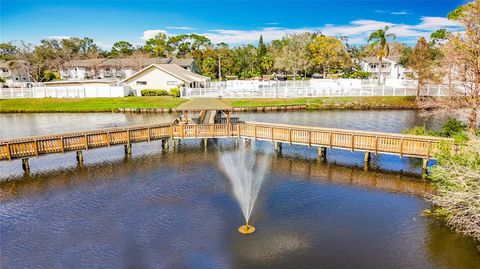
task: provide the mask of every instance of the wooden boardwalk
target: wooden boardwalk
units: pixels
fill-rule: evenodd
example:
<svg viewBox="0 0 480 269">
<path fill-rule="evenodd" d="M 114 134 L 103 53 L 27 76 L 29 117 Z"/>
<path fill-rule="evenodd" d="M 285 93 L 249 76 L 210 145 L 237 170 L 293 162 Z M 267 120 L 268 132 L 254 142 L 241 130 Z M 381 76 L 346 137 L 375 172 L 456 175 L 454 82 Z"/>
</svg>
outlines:
<svg viewBox="0 0 480 269">
<path fill-rule="evenodd" d="M 69 151 L 79 151 L 122 144 L 130 148 L 132 143 L 141 142 L 149 142 L 153 140 L 161 140 L 165 143 L 168 139 L 217 138 L 224 138 L 233 137 L 259 140 L 272 141 L 281 147 L 281 143 L 306 145 L 319 147 L 319 155 L 320 149 L 333 148 L 371 153 L 391 154 L 426 159 L 430 159 L 441 141 L 452 141 L 443 138 L 397 134 L 393 133 L 373 132 L 339 129 L 251 122 L 241 122 L 228 124 L 195 124 L 181 125 L 165 124 L 132 126 L 59 134 L 12 139 L 0 140 L 0 160 L 10 160 L 18 158 L 25 158 L 38 156 L 46 154 L 63 153 Z"/>
</svg>

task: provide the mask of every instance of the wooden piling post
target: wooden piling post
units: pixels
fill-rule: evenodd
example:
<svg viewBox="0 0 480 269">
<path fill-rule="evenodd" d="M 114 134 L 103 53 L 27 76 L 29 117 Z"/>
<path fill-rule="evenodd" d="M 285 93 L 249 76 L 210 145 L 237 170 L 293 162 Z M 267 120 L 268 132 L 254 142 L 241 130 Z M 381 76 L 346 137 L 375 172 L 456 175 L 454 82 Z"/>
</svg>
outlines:
<svg viewBox="0 0 480 269">
<path fill-rule="evenodd" d="M 203 139 L 204 145 L 204 147 L 207 148 L 208 144 L 208 139 L 206 138 Z"/>
<path fill-rule="evenodd" d="M 168 149 L 169 145 L 168 140 L 166 139 L 162 139 L 161 142 L 162 147 L 164 150 Z"/>
<path fill-rule="evenodd" d="M 277 152 L 281 152 L 282 150 L 282 143 L 280 142 L 274 142 L 274 151 Z"/>
<path fill-rule="evenodd" d="M 366 150 L 364 157 L 364 162 L 365 164 L 369 164 L 371 160 L 371 153 L 367 151 Z"/>
<path fill-rule="evenodd" d="M 318 158 L 321 159 L 326 159 L 327 152 L 327 148 L 325 147 L 323 147 L 319 146 L 318 149 Z"/>
<path fill-rule="evenodd" d="M 423 158 L 422 161 L 422 177 L 426 177 L 428 173 L 428 158 Z"/>
<path fill-rule="evenodd" d="M 76 159 L 78 163 L 78 164 L 82 165 L 84 160 L 83 156 L 83 152 L 81 151 L 77 151 L 76 154 Z"/>
<path fill-rule="evenodd" d="M 132 153 L 132 147 L 130 143 L 124 145 L 125 154 L 128 156 L 130 156 Z"/>
<path fill-rule="evenodd" d="M 22 167 L 25 173 L 29 173 L 30 172 L 29 159 L 27 158 L 22 158 Z"/>
</svg>

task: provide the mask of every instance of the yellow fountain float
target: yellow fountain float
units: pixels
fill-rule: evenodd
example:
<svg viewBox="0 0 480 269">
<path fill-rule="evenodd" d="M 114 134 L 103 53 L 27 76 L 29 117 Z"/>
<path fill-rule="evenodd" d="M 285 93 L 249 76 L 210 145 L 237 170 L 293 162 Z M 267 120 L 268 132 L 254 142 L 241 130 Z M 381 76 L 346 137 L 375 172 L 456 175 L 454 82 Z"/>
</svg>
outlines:
<svg viewBox="0 0 480 269">
<path fill-rule="evenodd" d="M 238 230 L 241 234 L 246 234 L 244 235 L 253 234 L 251 233 L 255 232 L 256 228 L 254 226 L 250 225 L 247 222 L 246 224 L 239 227 Z"/>
</svg>

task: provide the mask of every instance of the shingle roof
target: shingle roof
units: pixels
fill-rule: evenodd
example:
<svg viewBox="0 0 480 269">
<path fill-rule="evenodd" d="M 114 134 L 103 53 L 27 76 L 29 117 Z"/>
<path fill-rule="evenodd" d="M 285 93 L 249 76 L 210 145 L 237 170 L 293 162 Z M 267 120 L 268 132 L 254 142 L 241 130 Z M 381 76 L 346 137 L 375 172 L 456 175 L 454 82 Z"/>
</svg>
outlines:
<svg viewBox="0 0 480 269">
<path fill-rule="evenodd" d="M 149 65 L 154 64 L 163 64 L 168 63 L 172 60 L 168 58 L 110 58 L 102 62 L 99 66 L 104 67 L 138 67 L 142 68 Z"/>
<path fill-rule="evenodd" d="M 205 81 L 209 79 L 208 77 L 205 77 L 191 72 L 186 70 L 183 68 L 175 64 L 155 64 L 156 67 L 165 71 L 189 83 L 197 81 Z"/>
<path fill-rule="evenodd" d="M 142 68 L 148 66 L 152 64 L 175 64 L 182 67 L 189 67 L 194 61 L 194 59 L 183 59 L 161 58 L 96 58 L 98 59 L 93 59 L 73 60 L 67 63 L 66 66 L 77 67 L 91 67 L 95 66 L 102 67 L 129 67 Z"/>
<path fill-rule="evenodd" d="M 97 58 L 95 59 L 89 59 L 77 60 L 73 60 L 69 62 L 66 64 L 67 66 L 76 67 L 90 67 L 97 66 L 101 63 L 107 59 L 101 58 Z"/>
<path fill-rule="evenodd" d="M 0 68 L 4 68 L 9 70 L 13 69 L 17 70 L 26 71 L 27 64 L 29 64 L 26 61 L 22 60 L 9 60 L 11 61 L 0 60 Z"/>
<path fill-rule="evenodd" d="M 219 99 L 207 98 L 195 98 L 197 99 L 192 99 L 191 101 L 184 103 L 183 103 L 174 110 L 179 111 L 192 111 L 213 110 L 232 110 L 232 107 L 226 104 L 220 100 Z"/>
<path fill-rule="evenodd" d="M 191 66 L 194 61 L 194 59 L 172 59 L 170 63 L 172 63 L 182 67 L 187 67 Z"/>
<path fill-rule="evenodd" d="M 130 80 L 130 79 L 139 75 L 145 71 L 153 67 L 157 68 L 178 78 L 188 83 L 196 82 L 200 82 L 205 81 L 210 79 L 208 78 L 191 72 L 186 70 L 183 68 L 175 64 L 152 64 L 148 66 L 137 72 L 131 76 L 121 81 L 122 82 L 124 82 Z"/>
</svg>

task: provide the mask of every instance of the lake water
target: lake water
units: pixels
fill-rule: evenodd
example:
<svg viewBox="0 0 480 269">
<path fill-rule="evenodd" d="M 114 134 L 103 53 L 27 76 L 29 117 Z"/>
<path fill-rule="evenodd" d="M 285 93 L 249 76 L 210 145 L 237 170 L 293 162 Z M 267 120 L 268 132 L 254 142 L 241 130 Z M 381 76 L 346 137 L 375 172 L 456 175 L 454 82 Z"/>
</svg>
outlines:
<svg viewBox="0 0 480 269">
<path fill-rule="evenodd" d="M 220 152 L 236 150 L 233 139 L 211 140 L 206 150 L 200 140 L 182 140 L 177 147 L 163 151 L 159 142 L 133 144 L 133 157 L 125 158 L 122 146 L 84 152 L 85 165 L 77 166 L 74 152 L 30 159 L 31 175 L 24 175 L 19 160 L 0 162 L 0 268 L 480 268 L 480 254 L 474 241 L 450 230 L 437 221 L 421 216 L 422 210 L 431 207 L 422 197 L 432 189 L 429 183 L 420 177 L 421 165 L 419 160 L 385 155 L 373 156 L 370 169 L 364 170 L 362 153 L 329 149 L 326 161 L 318 161 L 316 149 L 295 145 L 284 145 L 282 154 L 276 156 L 270 142 L 253 142 L 250 149 L 260 155 L 270 156 L 270 167 L 251 220 L 258 230 L 251 236 L 243 236 L 236 231 L 243 219 L 240 208 L 232 196 L 229 181 L 222 172 L 218 161 Z M 249 113 L 237 115 L 244 120 L 392 132 L 397 132 L 417 125 L 438 128 L 445 119 L 438 116 L 427 120 L 415 111 L 403 110 L 385 111 L 327 111 L 279 113 Z M 153 115 L 88 113 L 84 114 L 0 114 L 0 139 L 118 126 L 172 121 L 173 115 Z"/>
</svg>

